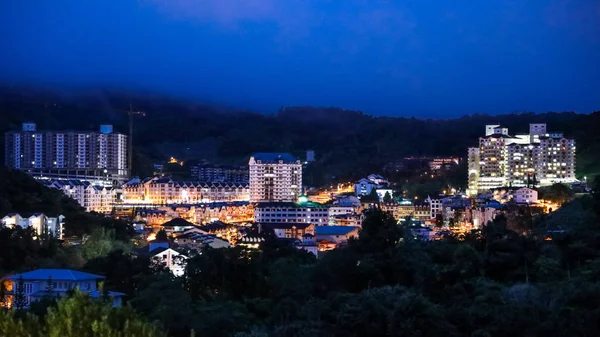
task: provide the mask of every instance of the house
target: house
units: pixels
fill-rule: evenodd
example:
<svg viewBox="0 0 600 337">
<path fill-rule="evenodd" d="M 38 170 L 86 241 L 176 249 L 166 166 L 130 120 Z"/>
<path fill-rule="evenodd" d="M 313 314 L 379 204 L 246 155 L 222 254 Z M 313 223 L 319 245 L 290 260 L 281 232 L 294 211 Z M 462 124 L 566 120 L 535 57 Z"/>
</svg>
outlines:
<svg viewBox="0 0 600 337">
<path fill-rule="evenodd" d="M 335 245 L 343 244 L 347 243 L 350 238 L 358 238 L 360 228 L 352 226 L 320 226 L 315 229 L 316 237 L 317 242 L 324 240 L 337 244 Z"/>
<path fill-rule="evenodd" d="M 98 289 L 97 285 L 98 281 L 105 278 L 101 276 L 68 269 L 39 269 L 6 277 L 2 280 L 7 290 L 6 294 L 7 298 L 3 303 L 7 303 L 7 307 L 12 307 L 15 303 L 15 296 L 20 294 L 19 285 L 22 281 L 22 293 L 24 296 L 24 307 L 27 308 L 30 304 L 48 296 L 55 297 L 64 297 L 68 291 L 77 288 L 83 292 L 88 293 L 91 297 L 96 298 L 104 296 L 108 296 L 111 300 L 114 307 L 121 307 L 122 301 L 123 293 L 109 291 L 105 293 Z"/>
<path fill-rule="evenodd" d="M 538 201 L 538 192 L 535 190 L 530 188 L 524 187 L 519 189 L 514 192 L 514 200 L 518 203 L 525 203 L 530 204 L 537 203 Z"/>
<path fill-rule="evenodd" d="M 259 233 L 267 232 L 272 231 L 276 237 L 281 238 L 289 238 L 287 239 L 295 238 L 301 240 L 303 235 L 307 233 L 314 235 L 315 231 L 315 225 L 307 223 L 296 223 L 288 222 L 286 223 L 259 223 L 258 225 Z M 322 225 L 317 227 L 323 227 Z"/>
<path fill-rule="evenodd" d="M 377 184 L 374 182 L 368 179 L 362 179 L 355 183 L 355 195 L 358 196 L 370 195 L 372 190 L 377 188 Z"/>
<path fill-rule="evenodd" d="M 215 249 L 221 248 L 225 248 L 230 247 L 230 243 L 226 240 L 221 238 L 214 234 L 209 234 L 200 229 L 193 228 L 183 232 L 175 237 L 174 241 L 177 245 L 193 250 L 201 250 L 203 247 L 208 246 Z"/>
<path fill-rule="evenodd" d="M 420 226 L 416 225 L 411 227 L 410 230 L 415 239 L 419 239 L 421 240 L 428 241 L 432 239 L 434 235 L 432 228 L 428 227 Z"/>
<path fill-rule="evenodd" d="M 24 217 L 16 213 L 9 213 L 0 220 L 1 226 L 12 227 L 18 226 L 25 229 L 31 227 L 33 228 L 37 235 L 41 235 L 44 233 L 50 234 L 59 239 L 63 238 L 64 221 L 65 217 L 61 215 L 54 217 L 49 217 L 42 213 L 35 213 L 28 217 Z"/>
<path fill-rule="evenodd" d="M 189 257 L 172 248 L 169 242 L 167 241 L 154 240 L 154 241 L 149 242 L 148 246 L 141 249 L 141 253 L 150 256 L 151 260 L 153 264 L 162 264 L 169 269 L 174 276 L 183 276 L 185 269 L 186 261 Z"/>
<path fill-rule="evenodd" d="M 340 215 L 330 216 L 329 222 L 329 226 L 348 226 L 361 227 L 364 216 L 361 214 L 344 214 Z"/>
<path fill-rule="evenodd" d="M 240 239 L 237 243 L 237 245 L 247 248 L 253 249 L 257 249 L 261 246 L 259 245 L 265 241 L 265 240 L 264 236 L 259 235 L 251 233 L 248 233 Z"/>
<path fill-rule="evenodd" d="M 196 225 L 182 218 L 175 218 L 171 220 L 166 222 L 161 225 L 161 228 L 164 229 L 167 234 L 172 235 L 176 233 L 184 232 L 186 230 L 197 227 L 196 226 Z"/>
<path fill-rule="evenodd" d="M 304 250 L 316 256 L 318 255 L 318 245 L 315 239 L 315 236 L 311 234 L 307 233 L 303 235 L 302 234 L 302 239 L 297 241 L 295 244 L 296 248 Z"/>
<path fill-rule="evenodd" d="M 367 176 L 367 179 L 379 186 L 384 186 L 389 184 L 389 183 L 383 176 L 376 174 L 371 174 Z"/>
</svg>

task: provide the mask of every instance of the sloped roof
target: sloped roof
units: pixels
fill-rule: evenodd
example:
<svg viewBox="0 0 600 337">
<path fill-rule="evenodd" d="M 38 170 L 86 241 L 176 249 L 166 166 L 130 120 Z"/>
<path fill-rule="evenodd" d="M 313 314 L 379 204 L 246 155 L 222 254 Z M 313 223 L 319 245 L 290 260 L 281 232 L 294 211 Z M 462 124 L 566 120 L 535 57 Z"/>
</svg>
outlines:
<svg viewBox="0 0 600 337">
<path fill-rule="evenodd" d="M 315 231 L 316 235 L 345 235 L 359 228 L 360 227 L 350 226 L 316 226 Z"/>
<path fill-rule="evenodd" d="M 191 226 L 189 227 L 195 226 L 194 224 L 182 218 L 176 218 L 162 224 L 161 226 L 164 227 L 185 226 Z"/>
<path fill-rule="evenodd" d="M 91 280 L 102 279 L 105 277 L 97 275 L 68 269 L 38 269 L 28 272 L 14 275 L 7 277 L 7 279 L 14 280 L 20 279 L 21 277 L 25 280 L 48 280 L 46 279 L 59 280 L 76 281 Z"/>
</svg>

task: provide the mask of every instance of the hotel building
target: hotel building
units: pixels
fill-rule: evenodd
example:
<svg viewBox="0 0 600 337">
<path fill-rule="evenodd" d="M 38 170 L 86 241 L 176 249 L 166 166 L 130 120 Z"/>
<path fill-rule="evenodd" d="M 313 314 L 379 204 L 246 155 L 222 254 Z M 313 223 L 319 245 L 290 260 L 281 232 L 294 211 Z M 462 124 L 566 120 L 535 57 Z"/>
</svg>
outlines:
<svg viewBox="0 0 600 337">
<path fill-rule="evenodd" d="M 223 202 L 248 201 L 249 197 L 249 191 L 248 184 L 240 183 L 208 183 L 196 181 L 176 181 L 167 177 L 165 178 L 152 178 L 144 180 L 134 179 L 123 185 L 123 203 L 128 204 L 153 204 L 157 205 L 176 204 L 196 204 L 212 202 Z"/>
<path fill-rule="evenodd" d="M 286 153 L 256 153 L 249 159 L 249 170 L 250 202 L 296 202 L 302 192 L 302 166 L 301 161 Z"/>
<path fill-rule="evenodd" d="M 556 183 L 566 183 L 575 182 L 575 160 L 576 152 L 575 141 L 564 137 L 563 133 L 557 132 L 547 132 L 545 124 L 530 124 L 529 134 L 510 136 L 507 129 L 496 125 L 486 125 L 486 136 L 479 138 L 479 147 L 468 148 L 468 168 L 469 194 L 474 194 L 494 188 L 506 186 L 549 185 Z"/>
<path fill-rule="evenodd" d="M 254 220 L 258 223 L 307 223 L 319 226 L 328 225 L 329 221 L 329 207 L 309 202 L 298 204 L 290 202 L 272 202 L 270 203 L 259 203 L 254 210 Z"/>
</svg>

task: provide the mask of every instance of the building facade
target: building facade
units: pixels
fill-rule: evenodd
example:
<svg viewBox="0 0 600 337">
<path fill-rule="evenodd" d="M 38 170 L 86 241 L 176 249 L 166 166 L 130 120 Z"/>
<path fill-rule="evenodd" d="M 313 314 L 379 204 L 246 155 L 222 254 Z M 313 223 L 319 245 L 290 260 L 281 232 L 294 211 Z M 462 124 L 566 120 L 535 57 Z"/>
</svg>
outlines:
<svg viewBox="0 0 600 337">
<path fill-rule="evenodd" d="M 224 202 L 245 201 L 249 201 L 249 185 L 244 183 L 209 183 L 197 181 L 176 181 L 171 178 L 153 178 L 142 180 L 134 179 L 123 185 L 123 202 L 134 204 L 194 204 L 216 202 Z"/>
<path fill-rule="evenodd" d="M 302 193 L 302 166 L 301 161 L 286 153 L 256 153 L 249 159 L 249 176 L 250 198 L 250 202 L 296 202 Z"/>
<path fill-rule="evenodd" d="M 472 195 L 494 188 L 506 186 L 544 186 L 556 183 L 571 183 L 576 181 L 575 172 L 576 148 L 574 139 L 565 138 L 562 132 L 548 132 L 545 124 L 530 124 L 528 134 L 510 136 L 507 129 L 496 125 L 486 125 L 486 136 L 479 138 L 479 147 L 468 149 L 468 176 L 469 186 L 468 193 Z"/>
<path fill-rule="evenodd" d="M 312 203 L 298 204 L 289 202 L 281 203 L 283 202 L 273 203 L 259 203 L 254 210 L 254 218 L 255 222 L 260 223 L 304 223 L 313 224 L 317 226 L 327 225 L 329 221 L 329 212 L 328 207 Z"/>
<path fill-rule="evenodd" d="M 55 217 L 49 217 L 42 213 L 35 213 L 30 216 L 22 216 L 16 213 L 10 213 L 0 219 L 0 225 L 8 227 L 14 227 L 18 226 L 25 229 L 32 227 L 38 236 L 44 234 L 49 234 L 59 239 L 63 238 L 64 225 L 65 221 L 65 217 L 62 215 Z"/>
<path fill-rule="evenodd" d="M 50 180 L 39 180 L 48 187 L 57 189 L 63 192 L 67 196 L 77 201 L 80 206 L 86 209 L 87 212 L 94 212 L 106 214 L 111 212 L 120 192 L 117 188 L 98 185 L 94 185 L 88 181 L 77 180 L 73 179 L 69 180 L 54 179 Z"/>
<path fill-rule="evenodd" d="M 101 177 L 107 177 L 118 180 L 124 179 L 130 174 L 127 165 L 127 136 L 113 131 L 113 127 L 109 125 L 102 125 L 98 131 L 62 131 L 38 130 L 35 123 L 24 123 L 21 131 L 10 131 L 5 134 L 5 166 L 12 168 L 26 171 L 33 174 L 54 177 L 76 178 L 87 179 Z"/>
<path fill-rule="evenodd" d="M 19 309 L 28 308 L 31 303 L 38 301 L 48 296 L 58 298 L 67 296 L 70 291 L 77 289 L 88 294 L 93 298 L 99 298 L 106 296 L 111 299 L 113 307 L 120 307 L 122 303 L 122 297 L 126 294 L 109 291 L 105 293 L 99 290 L 97 286 L 98 281 L 105 278 L 101 276 L 67 269 L 40 269 L 6 277 L 2 281 L 6 290 L 6 298 L 1 299 L 0 303 L 4 304 L 6 307 Z M 23 303 L 17 303 L 17 296 L 20 292 L 24 296 Z M 22 282 L 21 286 L 18 284 Z"/>
</svg>

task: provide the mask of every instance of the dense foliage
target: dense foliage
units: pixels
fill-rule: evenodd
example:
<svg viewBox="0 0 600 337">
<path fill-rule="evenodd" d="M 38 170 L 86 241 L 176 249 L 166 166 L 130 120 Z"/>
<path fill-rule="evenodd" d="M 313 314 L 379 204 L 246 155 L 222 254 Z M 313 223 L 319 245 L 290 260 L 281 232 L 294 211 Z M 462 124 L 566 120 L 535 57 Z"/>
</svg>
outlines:
<svg viewBox="0 0 600 337">
<path fill-rule="evenodd" d="M 77 292 L 71 296 L 61 300 L 54 306 L 49 308 L 41 319 L 31 313 L 17 312 L 0 309 L 0 336 L 29 337 L 63 336 L 84 337 L 88 336 L 101 337 L 157 337 L 166 336 L 157 327 L 141 318 L 128 308 L 113 309 L 110 303 L 90 299 L 87 295 Z"/>
</svg>

